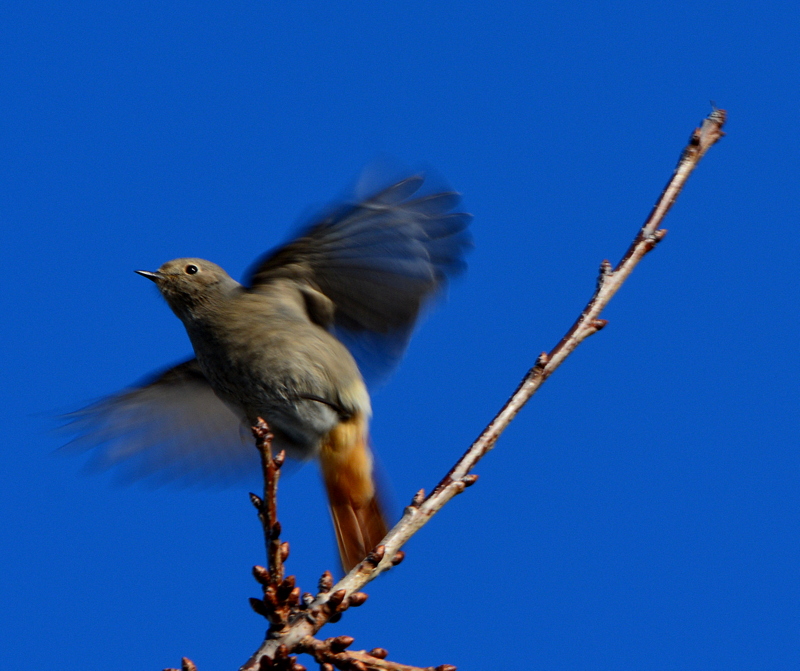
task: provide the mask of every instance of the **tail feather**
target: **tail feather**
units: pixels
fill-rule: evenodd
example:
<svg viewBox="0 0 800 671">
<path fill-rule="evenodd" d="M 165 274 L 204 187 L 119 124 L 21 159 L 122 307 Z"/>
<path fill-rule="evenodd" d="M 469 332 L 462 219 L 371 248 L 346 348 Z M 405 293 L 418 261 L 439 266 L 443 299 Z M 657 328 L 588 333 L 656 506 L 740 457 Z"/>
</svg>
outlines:
<svg viewBox="0 0 800 671">
<path fill-rule="evenodd" d="M 373 497 L 366 505 L 361 507 L 345 504 L 331 504 L 330 510 L 332 515 L 341 562 L 344 569 L 347 573 L 367 556 L 370 550 L 377 546 L 388 531 L 382 512 L 379 506 L 377 498 Z"/>
<path fill-rule="evenodd" d="M 342 566 L 347 573 L 366 556 L 386 535 L 388 528 L 379 500 L 372 474 L 372 458 L 368 443 L 366 420 L 358 414 L 346 422 L 342 422 L 331 431 L 323 442 L 320 458 L 323 478 L 327 492 Z"/>
</svg>

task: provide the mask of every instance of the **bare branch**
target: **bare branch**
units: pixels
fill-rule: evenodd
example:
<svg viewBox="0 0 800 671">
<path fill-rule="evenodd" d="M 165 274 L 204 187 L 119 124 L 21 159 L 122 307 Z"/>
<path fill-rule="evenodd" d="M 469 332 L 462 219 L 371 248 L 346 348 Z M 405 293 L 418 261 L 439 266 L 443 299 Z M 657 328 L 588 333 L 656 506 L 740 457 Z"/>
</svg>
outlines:
<svg viewBox="0 0 800 671">
<path fill-rule="evenodd" d="M 263 498 L 251 493 L 250 498 L 257 511 L 262 525 L 265 541 L 268 568 L 253 566 L 253 575 L 263 588 L 263 599 L 250 598 L 250 604 L 254 611 L 263 616 L 270 622 L 269 634 L 285 629 L 291 617 L 301 611 L 300 598 L 300 589 L 295 584 L 295 576 L 284 577 L 284 564 L 289 554 L 289 544 L 280 540 L 281 527 L 277 517 L 277 485 L 281 467 L 286 457 L 283 450 L 273 458 L 271 448 L 273 435 L 265 421 L 259 417 L 257 425 L 252 428 L 261 459 L 264 488 Z"/>
<path fill-rule="evenodd" d="M 352 643 L 354 639 L 348 636 L 340 636 L 322 641 L 309 636 L 301 640 L 295 651 L 309 654 L 321 665 L 327 665 L 341 669 L 348 669 L 370 671 L 456 671 L 456 667 L 449 665 L 442 665 L 435 667 L 417 667 L 386 660 L 388 653 L 385 649 L 377 648 L 370 651 L 350 651 L 346 650 Z"/>
<path fill-rule="evenodd" d="M 256 670 L 266 660 L 285 658 L 283 651 L 297 651 L 305 646 L 309 651 L 319 649 L 319 642 L 312 637 L 325 623 L 337 617 L 353 596 L 367 583 L 402 560 L 401 547 L 437 512 L 453 497 L 475 482 L 477 477 L 468 473 L 494 445 L 498 438 L 522 407 L 583 340 L 606 326 L 606 321 L 599 318 L 602 311 L 639 262 L 665 235 L 667 231 L 658 228 L 696 166 L 709 148 L 723 136 L 722 127 L 726 118 L 725 110 L 714 109 L 698 129 L 694 131 L 668 183 L 646 221 L 637 234 L 623 258 L 614 269 L 608 261 L 602 262 L 595 292 L 577 320 L 557 345 L 548 353 L 542 353 L 505 405 L 450 471 L 427 497 L 419 491 L 400 520 L 375 550 L 332 588 L 328 581 L 313 600 L 309 599 L 304 614 L 294 618 L 279 632 L 272 631 L 257 651 L 240 671 Z M 401 665 L 377 667 L 374 662 L 366 668 L 415 669 Z"/>
</svg>

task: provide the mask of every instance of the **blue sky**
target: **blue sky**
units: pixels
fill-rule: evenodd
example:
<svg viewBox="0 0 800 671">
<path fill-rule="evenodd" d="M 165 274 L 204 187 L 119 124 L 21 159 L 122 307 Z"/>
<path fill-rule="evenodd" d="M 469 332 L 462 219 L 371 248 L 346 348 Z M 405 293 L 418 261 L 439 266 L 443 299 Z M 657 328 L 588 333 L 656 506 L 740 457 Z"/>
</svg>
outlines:
<svg viewBox="0 0 800 671">
<path fill-rule="evenodd" d="M 120 488 L 107 476 L 84 476 L 79 458 L 55 458 L 57 417 L 190 353 L 183 329 L 149 283 L 132 273 L 180 256 L 209 257 L 238 278 L 254 257 L 285 238 L 299 219 L 345 192 L 364 166 L 385 155 L 412 169 L 429 166 L 461 192 L 474 220 L 470 271 L 452 284 L 448 299 L 421 325 L 400 368 L 374 399 L 373 442 L 400 509 L 418 488 L 433 486 L 507 398 L 539 352 L 557 343 L 592 292 L 600 259 L 618 260 L 664 185 L 691 130 L 710 109 L 709 100 L 729 111 L 728 136 L 708 154 L 665 223 L 670 235 L 640 266 L 604 315 L 610 321 L 551 378 L 478 468 L 480 483 L 448 505 L 408 546 L 406 563 L 369 586 L 370 601 L 324 632 L 353 634 L 356 648 L 386 647 L 397 661 L 420 665 L 453 663 L 463 670 L 511 666 L 540 669 L 791 669 L 800 664 L 800 472 L 798 460 L 797 234 L 799 9 L 782 2 L 454 3 L 13 3 L 0 8 L 0 222 L 3 239 L 3 342 L 0 561 L 0 664 L 1 668 L 162 669 L 190 656 L 202 671 L 237 668 L 259 644 L 265 627 L 246 602 L 259 593 L 249 568 L 264 561 L 262 543 L 245 485 L 224 489 Z M 293 550 L 288 566 L 306 590 L 337 560 L 316 469 L 309 465 L 281 482 L 280 517 Z"/>
</svg>

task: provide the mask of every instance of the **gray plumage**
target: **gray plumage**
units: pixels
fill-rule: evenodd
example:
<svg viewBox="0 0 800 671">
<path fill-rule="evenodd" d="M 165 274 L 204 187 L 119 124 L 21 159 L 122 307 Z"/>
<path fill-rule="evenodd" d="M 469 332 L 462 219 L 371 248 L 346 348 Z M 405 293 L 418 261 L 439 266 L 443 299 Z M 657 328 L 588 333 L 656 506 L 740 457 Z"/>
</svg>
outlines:
<svg viewBox="0 0 800 671">
<path fill-rule="evenodd" d="M 72 447 L 92 448 L 92 463 L 103 468 L 119 463 L 130 477 L 191 481 L 209 476 L 224 481 L 258 465 L 247 426 L 259 415 L 267 419 L 276 434 L 276 446 L 303 460 L 315 455 L 323 435 L 356 413 L 371 414 L 362 372 L 377 377 L 393 367 L 400 358 L 421 309 L 463 265 L 469 215 L 453 211 L 460 197 L 451 191 L 414 198 L 424 179 L 413 175 L 361 202 L 338 206 L 292 241 L 257 260 L 240 285 L 218 266 L 202 259 L 177 259 L 146 275 L 155 282 L 170 306 L 184 324 L 195 351 L 196 357 L 72 415 L 72 427 L 78 435 Z"/>
</svg>

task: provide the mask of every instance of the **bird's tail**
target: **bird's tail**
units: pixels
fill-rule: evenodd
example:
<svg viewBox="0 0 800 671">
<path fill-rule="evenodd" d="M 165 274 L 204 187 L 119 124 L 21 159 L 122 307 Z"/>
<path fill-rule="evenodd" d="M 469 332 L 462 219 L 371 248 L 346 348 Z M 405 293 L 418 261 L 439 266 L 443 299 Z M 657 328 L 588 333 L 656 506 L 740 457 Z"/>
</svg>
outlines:
<svg viewBox="0 0 800 671">
<path fill-rule="evenodd" d="M 347 573 L 366 556 L 386 535 L 388 528 L 378 497 L 372 471 L 372 457 L 368 442 L 367 421 L 363 414 L 357 413 L 352 418 L 340 423 L 328 433 L 323 441 L 320 456 L 322 474 L 328 496 L 342 566 Z"/>
</svg>

